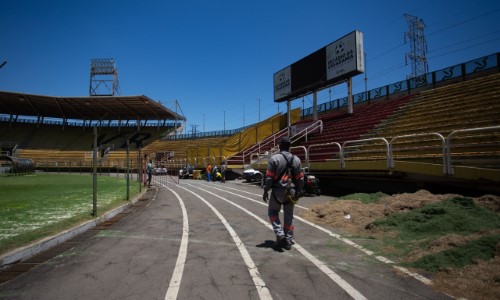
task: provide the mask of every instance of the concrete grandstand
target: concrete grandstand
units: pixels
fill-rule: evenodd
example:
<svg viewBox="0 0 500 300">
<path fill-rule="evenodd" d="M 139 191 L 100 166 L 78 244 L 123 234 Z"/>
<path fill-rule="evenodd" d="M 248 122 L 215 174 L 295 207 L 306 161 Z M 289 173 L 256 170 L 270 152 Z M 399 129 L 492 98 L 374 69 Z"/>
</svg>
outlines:
<svg viewBox="0 0 500 300">
<path fill-rule="evenodd" d="M 144 96 L 134 97 L 51 97 L 8 92 L 0 92 L 0 142 L 4 155 L 32 159 L 37 170 L 91 168 L 94 133 L 92 127 L 99 127 L 98 145 L 103 149 L 114 148 L 105 157 L 99 157 L 100 168 L 124 169 L 126 165 L 126 145 L 128 139 L 130 147 L 130 166 L 136 171 L 142 157 L 146 155 L 155 159 L 157 165 L 165 166 L 171 175 L 187 165 L 202 170 L 207 163 L 218 165 L 225 163 L 234 174 L 240 174 L 248 167 L 263 171 L 266 167 L 268 157 L 276 151 L 279 137 L 283 135 L 291 135 L 293 152 L 301 158 L 305 169 L 320 178 L 325 192 L 336 193 L 340 191 L 375 191 L 398 192 L 414 190 L 419 188 L 464 190 L 469 193 L 499 192 L 500 178 L 500 56 L 496 53 L 482 58 L 354 95 L 354 114 L 347 111 L 346 99 L 336 99 L 318 106 L 318 120 L 314 120 L 310 108 L 290 112 L 291 127 L 287 125 L 288 116 L 279 114 L 253 125 L 233 130 L 182 135 L 177 133 L 184 118 Z"/>
</svg>

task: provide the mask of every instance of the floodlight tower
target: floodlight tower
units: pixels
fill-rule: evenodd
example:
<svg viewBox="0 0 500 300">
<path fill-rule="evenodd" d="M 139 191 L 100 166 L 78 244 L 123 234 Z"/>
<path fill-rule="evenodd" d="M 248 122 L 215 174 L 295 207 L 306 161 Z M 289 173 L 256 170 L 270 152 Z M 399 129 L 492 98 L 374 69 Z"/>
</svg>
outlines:
<svg viewBox="0 0 500 300">
<path fill-rule="evenodd" d="M 408 66 L 408 59 L 411 63 L 411 71 L 407 78 L 414 78 L 426 74 L 428 71 L 427 56 L 426 58 L 427 49 L 426 38 L 425 40 L 424 31 L 425 25 L 422 19 L 408 14 L 404 15 L 409 27 L 409 31 L 405 33 L 405 44 L 406 42 L 406 37 L 408 37 L 410 41 L 410 52 L 407 52 L 405 58 L 406 63 Z"/>
<path fill-rule="evenodd" d="M 118 81 L 118 74 L 116 66 L 114 59 L 110 58 L 106 58 L 102 59 L 91 59 L 90 74 L 90 81 L 89 96 L 109 96 L 120 95 Z"/>
</svg>

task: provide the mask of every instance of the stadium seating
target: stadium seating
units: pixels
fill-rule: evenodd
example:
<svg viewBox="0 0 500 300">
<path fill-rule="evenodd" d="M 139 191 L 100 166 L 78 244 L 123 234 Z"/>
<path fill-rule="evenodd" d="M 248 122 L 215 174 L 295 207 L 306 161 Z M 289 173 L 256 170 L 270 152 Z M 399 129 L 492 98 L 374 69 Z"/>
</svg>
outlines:
<svg viewBox="0 0 500 300">
<path fill-rule="evenodd" d="M 421 92 L 415 95 L 411 101 L 400 109 L 391 117 L 382 122 L 360 137 L 364 139 L 378 137 L 384 137 L 389 141 L 397 136 L 417 135 L 430 134 L 425 136 L 406 137 L 395 143 L 393 149 L 395 159 L 411 159 L 429 162 L 440 162 L 442 155 L 442 147 L 440 139 L 430 133 L 440 133 L 445 139 L 452 132 L 457 130 L 495 126 L 500 125 L 500 73 L 452 84 Z M 484 166 L 485 161 L 479 162 L 478 158 L 498 161 L 500 145 L 499 133 L 495 131 L 456 135 L 453 140 L 452 155 L 456 158 L 456 162 L 464 163 L 468 160 L 468 165 Z M 365 159 L 374 158 L 385 150 L 381 145 L 370 145 L 363 147 L 362 151 L 350 154 L 350 158 Z"/>
<path fill-rule="evenodd" d="M 395 159 L 416 160 L 423 162 L 441 163 L 443 156 L 443 141 L 439 135 L 445 138 L 454 130 L 496 126 L 500 125 L 500 72 L 417 92 L 407 93 L 356 103 L 352 114 L 347 113 L 346 107 L 320 113 L 319 118 L 322 122 L 322 129 L 296 141 L 292 146 L 301 146 L 308 150 L 308 162 L 326 162 L 339 159 L 339 146 L 347 141 L 379 139 L 361 144 L 352 143 L 343 148 L 346 160 L 364 160 L 371 161 L 385 159 L 387 146 L 379 140 L 383 138 L 388 142 L 394 141 L 392 149 Z M 185 140 L 161 139 L 169 128 L 142 127 L 139 133 L 135 127 L 99 127 L 98 144 L 102 147 L 113 147 L 112 151 L 103 160 L 99 151 L 99 162 L 101 166 L 124 167 L 126 158 L 126 139 L 131 137 L 129 157 L 131 167 L 137 166 L 139 153 L 164 159 L 170 158 L 169 162 L 181 167 L 186 164 L 197 165 L 198 169 L 208 161 L 219 165 L 225 158 L 234 167 L 241 167 L 252 162 L 248 151 L 253 145 L 262 156 L 272 148 L 260 148 L 262 141 L 286 127 L 286 116 L 279 114 L 231 136 L 215 136 Z M 34 159 L 36 165 L 87 166 L 92 162 L 93 128 L 44 123 L 39 125 L 22 121 L 10 122 L 4 119 L 0 123 L 0 142 L 9 147 L 15 145 L 17 157 Z M 453 137 L 451 154 L 457 164 L 500 167 L 500 131 L 461 133 Z M 299 127 L 312 121 L 310 116 L 303 119 L 293 117 L 293 126 Z M 298 155 L 305 161 L 305 153 L 298 151 Z"/>
<path fill-rule="evenodd" d="M 342 144 L 344 141 L 360 139 L 377 125 L 388 118 L 407 103 L 411 101 L 412 97 L 408 96 L 404 96 L 396 99 L 383 100 L 379 100 L 366 104 L 355 106 L 353 114 L 349 114 L 345 109 L 331 113 L 327 113 L 319 116 L 323 123 L 323 132 L 314 134 L 306 141 L 299 144 L 306 147 L 313 145 L 324 144 L 334 142 Z M 314 147 L 314 152 L 310 153 L 310 160 L 317 161 L 338 157 L 338 147 L 324 146 Z"/>
<path fill-rule="evenodd" d="M 15 157 L 34 159 L 35 166 L 42 164 L 56 166 L 87 166 L 91 164 L 94 138 L 93 128 L 78 126 L 63 126 L 59 124 L 43 124 L 10 122 L 0 122 L 0 141 L 16 145 Z M 130 138 L 130 151 L 131 165 L 135 167 L 138 149 L 160 138 L 169 128 L 147 127 L 142 127 L 139 133 L 135 127 L 125 127 L 120 129 L 116 127 L 103 127 L 98 128 L 98 143 L 100 147 L 98 156 L 102 165 L 107 164 L 125 166 L 126 150 L 126 140 Z M 103 150 L 111 146 L 111 152 L 107 155 L 105 160 L 101 159 Z"/>
</svg>

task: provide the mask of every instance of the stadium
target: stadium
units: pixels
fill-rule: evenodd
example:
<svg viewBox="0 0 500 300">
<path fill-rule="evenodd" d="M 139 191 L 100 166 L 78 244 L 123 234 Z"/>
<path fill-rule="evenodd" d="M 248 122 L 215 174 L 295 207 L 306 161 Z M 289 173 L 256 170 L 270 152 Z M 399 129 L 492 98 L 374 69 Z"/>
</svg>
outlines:
<svg viewBox="0 0 500 300">
<path fill-rule="evenodd" d="M 248 299 L 435 299 L 474 298 L 494 299 L 498 294 L 499 235 L 500 151 L 500 52 L 424 73 L 417 69 L 405 79 L 353 94 L 351 78 L 365 72 L 362 33 L 356 30 L 273 73 L 274 104 L 286 103 L 286 110 L 247 126 L 225 129 L 216 131 L 187 131 L 188 119 L 182 114 L 182 100 L 171 107 L 146 95 L 120 95 L 114 58 L 91 59 L 89 96 L 59 96 L 0 91 L 0 215 L 0 299 Z M 262 194 L 262 181 L 272 155 L 279 152 L 279 140 L 286 135 L 291 141 L 290 152 L 300 158 L 303 173 L 318 180 L 318 188 L 294 203 L 296 234 L 292 248 L 284 250 L 276 246 Z M 349 94 L 317 104 L 317 92 L 345 83 Z M 312 95 L 313 106 L 291 108 L 291 102 Z M 224 179 L 207 175 L 207 165 L 225 169 Z M 148 161 L 154 166 L 151 186 L 147 184 Z"/>
<path fill-rule="evenodd" d="M 114 173 L 143 172 L 139 166 L 144 155 L 154 159 L 156 166 L 166 168 L 171 176 L 178 177 L 178 171 L 189 166 L 203 174 L 208 163 L 215 165 L 227 164 L 229 178 L 239 178 L 247 168 L 265 171 L 267 158 L 275 151 L 280 137 L 287 134 L 291 137 L 293 149 L 304 163 L 303 167 L 321 180 L 325 192 L 332 194 L 346 193 L 355 189 L 368 192 L 405 192 L 419 189 L 464 191 L 471 194 L 498 193 L 499 180 L 498 141 L 498 53 L 426 74 L 419 78 L 405 80 L 365 92 L 353 95 L 354 113 L 348 113 L 347 98 L 336 99 L 316 107 L 318 116 L 314 121 L 312 108 L 290 110 L 287 114 L 277 114 L 266 120 L 246 127 L 224 131 L 181 134 L 186 123 L 185 117 L 144 96 L 58 97 L 7 92 L 0 92 L 2 115 L 1 124 L 2 172 L 24 173 L 27 169 L 21 167 L 21 161 L 31 161 L 33 172 L 92 172 L 94 139 L 96 143 L 98 172 Z M 358 180 L 363 180 L 363 187 L 358 186 Z"/>
</svg>

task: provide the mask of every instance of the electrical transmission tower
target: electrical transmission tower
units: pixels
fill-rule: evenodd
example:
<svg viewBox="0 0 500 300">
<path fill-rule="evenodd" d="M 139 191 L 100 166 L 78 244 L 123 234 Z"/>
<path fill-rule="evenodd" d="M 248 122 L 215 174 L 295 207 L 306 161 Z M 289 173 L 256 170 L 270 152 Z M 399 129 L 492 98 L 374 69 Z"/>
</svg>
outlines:
<svg viewBox="0 0 500 300">
<path fill-rule="evenodd" d="M 109 96 L 120 95 L 118 81 L 118 74 L 115 63 L 114 59 L 110 58 L 103 59 L 91 59 L 90 76 L 90 81 L 89 96 Z"/>
<path fill-rule="evenodd" d="M 426 54 L 427 52 L 427 45 L 426 40 L 424 35 L 424 31 L 425 25 L 422 19 L 408 14 L 404 15 L 409 27 L 409 31 L 405 33 L 405 44 L 407 36 L 410 41 L 410 51 L 406 53 L 405 60 L 407 66 L 410 59 L 411 67 L 411 71 L 407 78 L 415 78 L 428 73 L 428 67 Z"/>
</svg>

